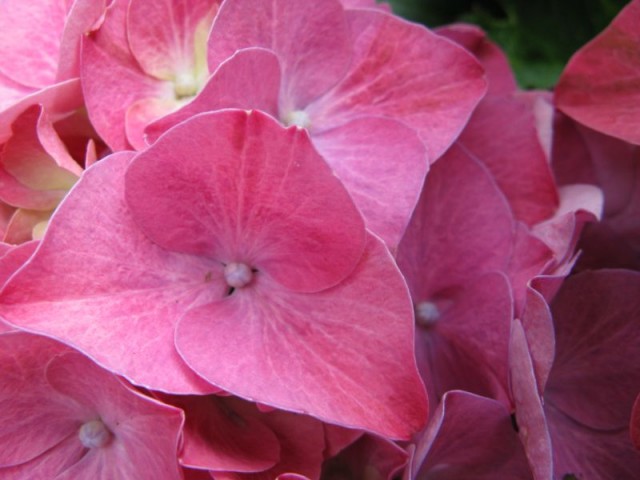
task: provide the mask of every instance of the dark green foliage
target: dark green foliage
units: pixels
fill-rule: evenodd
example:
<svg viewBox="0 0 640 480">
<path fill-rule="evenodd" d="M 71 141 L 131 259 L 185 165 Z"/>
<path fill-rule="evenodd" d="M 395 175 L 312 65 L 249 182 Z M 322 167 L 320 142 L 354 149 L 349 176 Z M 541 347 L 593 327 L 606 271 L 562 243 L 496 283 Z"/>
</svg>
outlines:
<svg viewBox="0 0 640 480">
<path fill-rule="evenodd" d="M 482 27 L 506 52 L 516 73 L 517 78 L 522 88 L 550 88 L 554 86 L 561 71 L 572 54 L 607 26 L 613 18 L 628 1 L 624 0 L 434 0 L 390 0 L 394 11 L 400 15 L 432 27 L 458 21 L 473 23 Z"/>
</svg>

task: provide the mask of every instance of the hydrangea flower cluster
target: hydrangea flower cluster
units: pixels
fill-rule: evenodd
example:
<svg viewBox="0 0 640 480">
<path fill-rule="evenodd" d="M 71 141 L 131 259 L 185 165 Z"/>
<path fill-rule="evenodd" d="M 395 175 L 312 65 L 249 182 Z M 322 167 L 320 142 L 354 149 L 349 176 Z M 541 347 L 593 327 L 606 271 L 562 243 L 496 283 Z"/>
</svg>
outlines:
<svg viewBox="0 0 640 480">
<path fill-rule="evenodd" d="M 574 55 L 554 92 L 520 92 L 503 53 L 475 26 L 458 24 L 432 30 L 403 20 L 372 0 L 67 0 L 0 3 L 0 479 L 89 479 L 220 480 L 635 479 L 640 471 L 640 37 L 640 0 L 633 0 L 603 33 Z"/>
</svg>

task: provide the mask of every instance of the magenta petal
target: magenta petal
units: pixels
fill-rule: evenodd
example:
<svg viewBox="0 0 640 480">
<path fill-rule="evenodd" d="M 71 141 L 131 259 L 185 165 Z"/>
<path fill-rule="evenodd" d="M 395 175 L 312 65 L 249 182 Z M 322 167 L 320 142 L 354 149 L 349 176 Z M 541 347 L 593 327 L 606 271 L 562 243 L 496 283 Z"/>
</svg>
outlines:
<svg viewBox="0 0 640 480">
<path fill-rule="evenodd" d="M 2 61 L 0 65 L 0 72 L 21 84 L 33 87 L 43 87 L 53 84 L 55 80 L 59 55 L 60 42 L 67 12 L 67 5 L 71 2 L 53 2 L 46 0 L 35 0 L 28 2 L 0 2 L 0 57 Z"/>
<path fill-rule="evenodd" d="M 206 255 L 222 263 L 241 262 L 248 264 L 294 291 L 316 291 L 336 284 L 352 271 L 362 253 L 365 237 L 362 218 L 347 192 L 312 146 L 306 132 L 296 128 L 285 129 L 270 117 L 257 111 L 222 111 L 197 116 L 175 127 L 133 161 L 126 175 L 126 197 L 137 224 L 153 242 L 169 250 Z"/>
<path fill-rule="evenodd" d="M 53 356 L 61 354 L 69 350 L 66 346 L 46 338 L 21 332 L 11 332 L 0 335 L 0 418 L 0 476 L 5 479 L 1 467 L 15 465 L 31 460 L 56 445 L 75 432 L 75 426 L 68 424 L 74 407 L 62 396 L 53 394 L 44 377 L 44 371 L 48 362 Z"/>
<path fill-rule="evenodd" d="M 129 46 L 138 63 L 146 73 L 159 79 L 170 80 L 177 73 L 192 73 L 196 68 L 196 38 L 200 35 L 203 45 L 219 2 L 211 0 L 172 0 L 157 2 L 149 2 L 145 0 L 130 0 L 127 13 L 127 29 Z M 206 61 L 203 54 L 202 62 Z"/>
<path fill-rule="evenodd" d="M 571 419 L 589 427 L 606 430 L 627 428 L 629 420 L 629 415 L 640 384 L 640 350 L 640 330 L 637 325 L 640 318 L 640 273 L 622 270 L 602 270 L 593 272 L 585 272 L 567 279 L 553 301 L 552 308 L 556 329 L 556 359 L 551 372 L 544 399 Z"/>
<path fill-rule="evenodd" d="M 354 45 L 354 57 L 349 71 L 339 84 L 306 110 L 314 121 L 314 127 L 320 130 L 359 116 L 386 116 L 400 121 L 417 130 L 429 153 L 429 159 L 433 162 L 448 148 L 463 128 L 474 108 L 485 93 L 486 83 L 482 67 L 472 56 L 459 46 L 421 26 L 407 22 L 384 12 L 369 9 L 348 11 Z"/>
<path fill-rule="evenodd" d="M 346 71 L 351 55 L 349 32 L 343 9 L 338 0 L 325 0 L 321 2 L 301 2 L 297 0 L 277 0 L 270 2 L 259 0 L 231 0 L 223 3 L 216 18 L 209 38 L 208 60 L 210 69 L 214 70 L 227 58 L 231 56 L 238 50 L 251 47 L 262 47 L 273 51 L 279 58 L 283 71 L 282 95 L 285 109 L 294 109 L 302 108 L 334 85 Z"/>
<path fill-rule="evenodd" d="M 46 376 L 49 383 L 56 391 L 77 402 L 86 413 L 78 412 L 77 421 L 81 424 L 98 416 L 113 436 L 110 442 L 101 447 L 90 449 L 80 461 L 56 478 L 62 479 L 93 478 L 98 479 L 135 478 L 143 468 L 153 478 L 179 479 L 177 455 L 184 416 L 180 410 L 153 400 L 128 387 L 114 375 L 102 369 L 85 357 L 75 352 L 70 352 L 53 358 L 47 367 Z"/>
<path fill-rule="evenodd" d="M 636 449 L 640 451 L 640 393 L 634 403 L 630 425 L 630 433 L 632 441 Z"/>
<path fill-rule="evenodd" d="M 110 148 L 115 151 L 129 149 L 129 143 L 126 138 L 125 119 L 126 113 L 131 104 L 143 98 L 155 97 L 173 99 L 173 93 L 169 84 L 145 74 L 130 56 L 118 56 L 102 47 L 100 43 L 90 38 L 85 38 L 82 44 L 82 64 L 81 75 L 83 92 L 90 120 L 93 126 Z M 110 81 L 105 81 L 105 71 L 110 72 Z"/>
<path fill-rule="evenodd" d="M 458 389 L 504 399 L 508 390 L 507 366 L 510 323 L 513 316 L 513 303 L 508 279 L 501 273 L 493 272 L 479 276 L 453 292 L 442 292 L 429 299 L 439 311 L 438 316 L 431 325 L 424 325 L 425 320 L 421 318 L 418 303 L 416 319 L 419 329 L 417 349 L 425 357 L 419 366 L 428 371 L 427 389 L 438 401 L 447 390 Z"/>
<path fill-rule="evenodd" d="M 173 113 L 160 118 L 146 128 L 145 132 L 148 143 L 154 143 L 160 135 L 173 126 L 199 113 L 228 108 L 239 108 L 260 110 L 276 117 L 278 113 L 278 100 L 281 78 L 280 66 L 277 56 L 269 50 L 258 48 L 249 48 L 239 51 L 221 64 L 198 95 L 189 103 Z"/>
<path fill-rule="evenodd" d="M 137 150 L 143 150 L 148 147 L 145 138 L 145 130 L 147 126 L 155 120 L 161 118 L 175 110 L 176 106 L 174 101 L 165 100 L 161 98 L 148 97 L 136 101 L 130 105 L 125 114 L 125 129 L 127 140 L 132 147 Z"/>
<path fill-rule="evenodd" d="M 295 480 L 316 479 L 320 478 L 320 472 L 323 459 L 324 439 L 322 423 L 311 417 L 277 410 L 260 416 L 260 418 L 276 435 L 280 444 L 280 461 L 272 468 L 263 472 L 249 473 L 219 472 L 214 473 L 216 480 L 262 480 L 285 479 Z M 246 415 L 251 415 L 255 410 L 251 405 L 235 403 L 235 407 Z"/>
<path fill-rule="evenodd" d="M 640 31 L 637 26 L 640 21 L 640 1 L 634 0 L 629 3 L 603 32 L 577 52 L 573 56 L 566 67 L 555 90 L 555 101 L 558 108 L 579 122 L 599 131 L 636 144 L 640 144 L 640 131 L 637 127 L 640 117 L 640 58 L 637 54 L 640 43 Z"/>
<path fill-rule="evenodd" d="M 31 106 L 12 123 L 13 134 L 4 145 L 0 157 L 0 180 L 3 186 L 0 197 L 3 201 L 16 207 L 39 210 L 52 210 L 76 181 L 83 169 L 71 158 L 40 106 Z"/>
<path fill-rule="evenodd" d="M 257 410 L 252 416 L 249 409 L 239 411 L 234 408 L 234 403 L 218 396 L 173 396 L 161 395 L 161 399 L 184 410 L 186 417 L 184 432 L 184 441 L 180 461 L 181 465 L 196 468 L 217 471 L 254 472 L 266 470 L 274 466 L 280 458 L 280 449 L 277 437 L 260 419 Z"/>
<path fill-rule="evenodd" d="M 554 478 L 605 479 L 635 480 L 640 469 L 640 453 L 632 446 L 627 429 L 606 431 L 593 430 L 577 423 L 548 404 L 545 408 L 554 449 Z"/>
<path fill-rule="evenodd" d="M 61 205 L 51 221 L 45 238 L 28 264 L 8 282 L 2 293 L 0 313 L 6 320 L 23 328 L 45 333 L 74 345 L 100 363 L 137 383 L 163 390 L 188 393 L 212 391 L 207 385 L 190 371 L 177 355 L 173 345 L 173 325 L 183 310 L 201 295 L 209 299 L 222 294 L 225 286 L 205 277 L 211 268 L 204 259 L 168 252 L 152 244 L 137 228 L 127 212 L 123 196 L 123 174 L 133 154 L 127 152 L 115 155 L 98 163 L 87 172 Z"/>
<path fill-rule="evenodd" d="M 348 478 L 389 480 L 396 478 L 408 462 L 408 453 L 394 442 L 374 435 L 366 434 L 343 451 L 336 457 L 325 462 L 323 466 L 323 478 Z"/>
<path fill-rule="evenodd" d="M 8 252 L 4 253 L 0 259 L 0 288 L 7 281 L 10 276 L 22 266 L 31 256 L 38 245 L 39 241 L 30 241 L 20 245 L 14 246 Z"/>
<path fill-rule="evenodd" d="M 428 167 L 427 153 L 422 143 L 414 131 L 401 123 L 390 119 L 373 117 L 363 117 L 313 136 L 313 144 L 333 169 L 345 186 L 363 215 L 368 228 L 382 238 L 393 252 L 396 248 L 405 230 L 419 197 Z"/>
<path fill-rule="evenodd" d="M 507 198 L 516 218 L 530 225 L 537 223 L 553 215 L 559 204 L 558 194 L 548 161 L 538 137 L 533 110 L 527 102 L 513 95 L 486 97 L 479 105 L 460 137 L 459 142 L 473 155 L 488 167 L 493 177 Z"/>
<path fill-rule="evenodd" d="M 407 279 L 413 298 L 422 300 L 427 299 L 435 292 L 443 288 L 462 285 L 479 274 L 490 271 L 504 271 L 513 249 L 514 225 L 509 206 L 485 168 L 459 147 L 454 146 L 430 170 L 419 202 L 399 248 L 398 263 Z"/>
<path fill-rule="evenodd" d="M 522 480 L 530 478 L 523 450 L 511 423 L 509 413 L 503 405 L 497 401 L 462 391 L 451 391 L 444 396 L 426 431 L 419 439 L 414 456 L 412 466 L 413 478 L 447 480 L 494 480 Z"/>
<path fill-rule="evenodd" d="M 528 342 L 530 354 L 537 382 L 538 391 L 544 392 L 545 388 L 553 363 L 555 352 L 555 338 L 553 321 L 550 309 L 542 295 L 531 287 L 527 287 L 526 292 L 526 301 L 521 320 Z"/>
<path fill-rule="evenodd" d="M 484 68 L 489 82 L 489 89 L 486 95 L 507 94 L 516 92 L 517 88 L 517 84 L 507 57 L 503 51 L 495 44 L 488 39 L 486 33 L 475 25 L 459 23 L 437 28 L 435 31 L 440 35 L 444 36 L 454 41 L 468 50 L 478 59 Z"/>
<path fill-rule="evenodd" d="M 536 379 L 525 332 L 520 321 L 516 319 L 513 323 L 511 333 L 509 357 L 509 366 L 513 399 L 515 404 L 515 419 L 519 429 L 519 435 L 524 447 L 529 464 L 535 480 L 547 480 L 552 478 L 553 469 L 551 440 Z"/>
<path fill-rule="evenodd" d="M 193 369 L 215 385 L 242 397 L 294 411 L 305 412 L 332 423 L 365 429 L 395 438 L 407 438 L 423 425 L 426 415 L 427 402 L 414 365 L 412 311 L 404 283 L 381 242 L 371 237 L 361 262 L 350 276 L 334 288 L 313 294 L 301 294 L 285 290 L 267 278 L 260 277 L 250 289 L 239 291 L 221 301 L 188 311 L 177 326 L 176 343 L 184 359 Z"/>
</svg>

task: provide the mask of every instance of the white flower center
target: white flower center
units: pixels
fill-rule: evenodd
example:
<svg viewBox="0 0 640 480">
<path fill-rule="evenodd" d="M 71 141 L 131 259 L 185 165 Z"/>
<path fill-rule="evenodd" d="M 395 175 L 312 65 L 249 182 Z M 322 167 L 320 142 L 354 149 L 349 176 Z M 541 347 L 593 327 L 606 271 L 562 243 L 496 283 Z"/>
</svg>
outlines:
<svg viewBox="0 0 640 480">
<path fill-rule="evenodd" d="M 243 263 L 228 263 L 224 269 L 224 276 L 228 285 L 233 288 L 240 288 L 245 286 L 250 283 L 253 277 L 253 272 L 250 267 Z"/>
<path fill-rule="evenodd" d="M 416 321 L 418 325 L 425 327 L 431 327 L 436 324 L 440 316 L 440 312 L 436 304 L 428 301 L 424 301 L 417 304 L 415 309 L 416 311 Z"/>
<path fill-rule="evenodd" d="M 87 448 L 97 448 L 105 446 L 110 441 L 112 434 L 101 420 L 94 420 L 84 423 L 80 428 L 78 434 L 80 440 L 83 446 Z"/>
<path fill-rule="evenodd" d="M 182 72 L 177 74 L 174 80 L 174 92 L 177 99 L 182 99 L 195 96 L 199 90 L 199 83 L 193 74 L 188 72 Z"/>
<path fill-rule="evenodd" d="M 302 110 L 295 110 L 286 114 L 284 118 L 284 123 L 288 126 L 294 125 L 300 128 L 307 129 L 311 127 L 311 121 L 310 117 L 306 111 Z"/>
</svg>

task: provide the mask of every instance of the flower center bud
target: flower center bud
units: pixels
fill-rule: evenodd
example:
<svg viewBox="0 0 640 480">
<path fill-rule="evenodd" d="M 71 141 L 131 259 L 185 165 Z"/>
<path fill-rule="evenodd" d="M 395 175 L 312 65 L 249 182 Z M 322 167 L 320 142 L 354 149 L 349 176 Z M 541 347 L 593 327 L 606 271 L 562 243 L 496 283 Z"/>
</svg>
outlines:
<svg viewBox="0 0 640 480">
<path fill-rule="evenodd" d="M 416 314 L 416 320 L 417 324 L 423 327 L 431 327 L 435 325 L 440 317 L 440 312 L 436 304 L 428 301 L 424 301 L 418 303 L 415 308 Z"/>
<path fill-rule="evenodd" d="M 83 446 L 87 448 L 97 448 L 105 446 L 110 441 L 112 434 L 101 420 L 94 420 L 84 423 L 80 428 L 78 434 L 80 440 Z"/>
<path fill-rule="evenodd" d="M 228 263 L 224 269 L 224 276 L 228 285 L 233 288 L 241 288 L 250 283 L 253 277 L 253 272 L 250 267 L 243 263 Z"/>
<path fill-rule="evenodd" d="M 174 91 L 175 95 L 178 100 L 183 99 L 194 96 L 198 93 L 199 87 L 198 83 L 196 79 L 192 73 L 178 73 L 175 78 L 174 83 Z"/>
<path fill-rule="evenodd" d="M 307 129 L 311 127 L 311 121 L 310 117 L 306 111 L 302 110 L 295 110 L 286 114 L 284 119 L 284 123 L 288 126 L 296 125 L 299 128 Z"/>
</svg>

